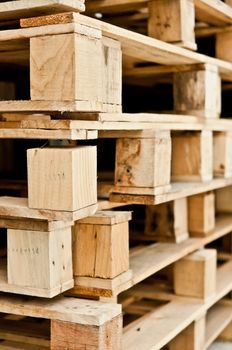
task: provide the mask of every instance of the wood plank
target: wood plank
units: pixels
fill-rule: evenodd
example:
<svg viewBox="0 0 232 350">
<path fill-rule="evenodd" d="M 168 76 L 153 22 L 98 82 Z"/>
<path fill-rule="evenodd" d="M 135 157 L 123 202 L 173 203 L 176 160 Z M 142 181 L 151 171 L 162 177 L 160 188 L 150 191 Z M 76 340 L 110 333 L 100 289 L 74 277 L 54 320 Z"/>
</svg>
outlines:
<svg viewBox="0 0 232 350">
<path fill-rule="evenodd" d="M 121 306 L 117 304 L 113 304 L 81 299 L 75 298 L 69 298 L 61 296 L 57 297 L 52 300 L 14 296 L 12 295 L 1 294 L 0 298 L 1 310 L 2 313 L 10 313 L 16 315 L 22 315 L 41 318 L 71 322 L 86 325 L 94 325 L 99 326 L 121 314 Z"/>
<path fill-rule="evenodd" d="M 0 197 L 0 216 L 6 217 L 19 218 L 27 218 L 52 221 L 51 220 L 71 221 L 75 221 L 86 217 L 94 214 L 97 209 L 97 205 L 90 206 L 73 212 L 63 211 L 48 210 L 38 209 L 32 209 L 28 207 L 28 198 L 4 197 Z"/>
<path fill-rule="evenodd" d="M 214 306 L 208 311 L 206 321 L 206 328 L 205 343 L 205 347 L 208 348 L 232 320 L 232 306 L 220 304 L 220 303 Z"/>
<path fill-rule="evenodd" d="M 85 7 L 82 0 L 40 0 L 35 2 L 32 0 L 19 0 L 17 1 L 9 1 L 0 3 L 0 20 L 9 20 L 16 19 L 24 17 L 38 16 L 44 14 L 46 14 L 69 11 L 84 11 Z"/>
<path fill-rule="evenodd" d="M 213 179 L 212 181 L 204 182 L 192 182 L 188 183 L 186 182 L 172 183 L 170 191 L 164 194 L 156 195 L 134 195 L 126 194 L 110 193 L 110 201 L 119 203 L 130 204 L 138 204 L 155 205 L 185 197 L 186 197 L 221 188 L 228 186 L 232 184 L 232 178 L 226 179 Z"/>
</svg>

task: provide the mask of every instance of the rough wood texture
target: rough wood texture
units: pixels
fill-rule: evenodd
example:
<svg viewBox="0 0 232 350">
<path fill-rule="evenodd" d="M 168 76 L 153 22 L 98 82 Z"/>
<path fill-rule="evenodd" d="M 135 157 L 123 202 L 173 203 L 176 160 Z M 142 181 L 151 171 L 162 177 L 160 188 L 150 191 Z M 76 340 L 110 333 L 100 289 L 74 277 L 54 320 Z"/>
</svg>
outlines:
<svg viewBox="0 0 232 350">
<path fill-rule="evenodd" d="M 118 139 L 116 147 L 115 184 L 115 190 L 118 187 L 128 187 L 153 188 L 161 186 L 169 185 L 170 181 L 171 146 L 170 132 L 156 132 L 153 138 L 139 139 L 141 138 L 133 139 Z"/>
<path fill-rule="evenodd" d="M 215 225 L 215 197 L 213 191 L 189 197 L 188 198 L 188 225 L 191 236 L 203 236 L 210 232 L 210 231 L 214 229 Z"/>
<path fill-rule="evenodd" d="M 216 191 L 216 212 L 219 213 L 231 213 L 232 211 L 232 200 L 231 202 L 232 194 L 232 186 L 227 186 L 229 187 L 224 187 Z"/>
<path fill-rule="evenodd" d="M 218 132 L 214 133 L 213 142 L 214 151 L 213 154 L 214 155 L 213 170 L 214 176 L 221 177 L 232 177 L 232 131 L 227 131 L 229 132 Z"/>
<path fill-rule="evenodd" d="M 174 289 L 176 294 L 184 296 L 206 299 L 210 297 L 215 294 L 216 288 L 216 263 L 217 255 L 216 250 L 212 249 L 202 249 L 176 262 L 174 266 Z"/>
<path fill-rule="evenodd" d="M 213 142 L 212 131 L 205 130 L 200 132 L 190 133 L 187 132 L 175 134 L 172 137 L 172 181 L 208 181 L 212 180 L 213 176 Z"/>
<path fill-rule="evenodd" d="M 188 238 L 188 226 L 187 203 L 187 198 L 182 198 L 171 202 L 162 204 L 155 206 L 147 206 L 146 210 L 145 227 L 145 235 L 153 236 L 158 241 L 164 241 L 180 243 L 181 242 Z"/>
<path fill-rule="evenodd" d="M 65 283 L 72 281 L 73 277 L 72 262 L 71 228 L 70 228 L 47 232 L 19 230 L 8 230 L 7 239 L 7 246 L 8 250 L 7 263 L 8 283 L 14 285 L 43 289 L 51 289 L 59 287 L 61 292 Z"/>
<path fill-rule="evenodd" d="M 28 193 L 29 207 L 31 208 L 73 211 L 97 203 L 97 179 L 96 150 L 96 146 L 80 146 L 78 147 L 72 147 L 29 149 L 27 152 L 28 174 Z"/>
<path fill-rule="evenodd" d="M 87 349 L 96 350 L 102 349 L 107 350 L 120 350 L 122 345 L 121 343 L 122 339 L 122 317 L 118 316 L 112 320 L 99 327 L 99 326 L 82 325 L 60 321 L 52 320 L 51 327 L 51 350 L 83 350 Z"/>
<path fill-rule="evenodd" d="M 232 32 L 230 31 L 225 31 L 227 32 L 222 32 L 217 34 L 216 37 L 216 57 L 217 57 L 223 60 L 232 62 L 232 53 L 231 49 L 232 37 Z"/>
<path fill-rule="evenodd" d="M 66 101 L 78 100 L 91 101 L 98 101 L 102 102 L 102 84 L 101 69 L 102 45 L 100 40 L 82 35 L 74 34 L 62 34 L 58 35 L 30 38 L 30 78 L 31 100 Z"/>
<path fill-rule="evenodd" d="M 205 69 L 174 73 L 174 110 L 178 113 L 194 115 L 199 116 L 205 118 L 219 118 L 221 111 L 221 83 L 220 78 L 217 67 L 212 65 L 205 65 Z"/>
<path fill-rule="evenodd" d="M 178 335 L 174 339 L 169 345 L 169 350 L 178 350 L 182 349 L 193 350 L 200 350 L 204 349 L 205 341 L 205 330 L 206 324 L 205 315 L 195 321 L 184 330 Z"/>
<path fill-rule="evenodd" d="M 148 3 L 149 16 L 148 21 L 148 35 L 152 37 L 156 38 L 160 40 L 172 43 L 177 43 L 183 47 L 194 49 L 196 50 L 195 37 L 194 31 L 195 21 L 195 13 L 193 0 L 170 0 L 166 1 L 160 0 L 153 0 Z"/>
<path fill-rule="evenodd" d="M 77 222 L 74 227 L 73 234 L 74 239 L 73 246 L 74 276 L 87 276 L 103 278 L 113 278 L 128 270 L 129 268 L 129 235 L 128 218 L 122 220 L 122 216 L 119 212 L 119 218 L 117 219 L 117 212 L 109 212 L 110 219 L 114 218 L 118 223 L 112 224 L 106 224 L 107 218 L 107 213 L 102 212 L 102 224 L 100 221 L 100 212 L 97 216 L 97 221 L 94 222 L 94 217 L 90 218 L 89 223 L 87 218 L 83 220 L 86 223 L 81 223 Z"/>
</svg>

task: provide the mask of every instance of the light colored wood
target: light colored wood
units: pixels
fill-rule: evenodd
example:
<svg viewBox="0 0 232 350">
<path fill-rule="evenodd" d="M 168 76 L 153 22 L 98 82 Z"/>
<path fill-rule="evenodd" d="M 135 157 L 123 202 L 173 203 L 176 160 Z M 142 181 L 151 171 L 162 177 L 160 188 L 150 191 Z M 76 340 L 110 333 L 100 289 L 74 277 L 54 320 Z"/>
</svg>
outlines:
<svg viewBox="0 0 232 350">
<path fill-rule="evenodd" d="M 22 315 L 30 317 L 34 317 L 71 322 L 84 325 L 96 326 L 100 326 L 113 319 L 121 314 L 121 305 L 117 304 L 104 303 L 97 301 L 87 300 L 75 298 L 67 298 L 62 296 L 56 297 L 52 300 L 37 298 L 31 298 L 6 294 L 1 294 L 1 313 L 9 313 L 15 315 Z"/>
<path fill-rule="evenodd" d="M 100 349 L 111 350 L 117 350 L 121 349 L 122 335 L 122 316 L 118 316 L 112 320 L 107 322 L 99 327 L 87 325 L 81 325 L 73 323 L 60 321 L 51 320 L 51 350 L 56 350 L 71 349 L 76 350 L 87 349 L 96 350 Z"/>
<path fill-rule="evenodd" d="M 12 229 L 24 230 L 37 231 L 43 232 L 52 231 L 59 229 L 64 229 L 73 225 L 73 222 L 54 221 L 38 220 L 18 218 L 9 218 L 1 217 L 0 220 L 0 226 L 1 228 Z"/>
<path fill-rule="evenodd" d="M 32 100 L 65 101 L 81 100 L 88 101 L 102 101 L 101 55 L 102 45 L 100 40 L 81 35 L 73 34 L 60 34 L 62 35 L 47 36 L 30 39 L 30 88 Z"/>
<path fill-rule="evenodd" d="M 212 344 L 215 339 L 219 336 L 219 339 L 223 339 L 228 341 L 232 339 L 224 337 L 230 329 L 230 335 L 231 333 L 230 322 L 232 318 L 232 310 L 231 306 L 218 303 L 209 310 L 207 314 L 206 325 L 206 331 L 205 344 L 206 348 Z"/>
<path fill-rule="evenodd" d="M 213 168 L 214 176 L 231 177 L 232 177 L 232 134 L 229 130 L 228 132 L 220 132 L 214 133 L 213 142 L 213 149 L 214 161 Z"/>
<path fill-rule="evenodd" d="M 7 237 L 7 249 L 8 253 L 7 258 L 7 271 L 9 284 L 34 288 L 47 289 L 51 289 L 59 287 L 61 291 L 65 283 L 72 281 L 73 277 L 72 262 L 71 228 L 71 227 L 70 228 L 47 232 L 20 230 L 8 230 Z"/>
<path fill-rule="evenodd" d="M 129 268 L 129 233 L 128 220 L 121 222 L 109 225 L 104 224 L 104 222 L 107 217 L 107 213 L 102 212 L 102 219 L 103 223 L 92 223 L 91 217 L 89 223 L 87 218 L 84 223 L 77 222 L 74 227 L 73 234 L 74 238 L 73 247 L 74 276 L 86 276 L 104 278 L 113 278 L 128 270 Z M 110 219 L 114 216 L 117 221 L 117 212 L 110 212 Z M 98 214 L 97 219 L 99 220 L 101 214 Z"/>
<path fill-rule="evenodd" d="M 170 181 L 171 144 L 170 132 L 157 132 L 153 138 L 147 139 L 117 139 L 116 152 L 115 177 L 115 190 L 117 191 L 119 187 L 138 187 L 145 188 L 143 187 L 154 188 L 169 185 Z"/>
<path fill-rule="evenodd" d="M 170 201 L 189 196 L 193 196 L 193 195 L 205 192 L 222 188 L 228 186 L 230 186 L 232 182 L 231 178 L 225 179 L 227 178 L 219 179 L 214 179 L 210 181 L 204 182 L 195 181 L 187 182 L 175 182 L 171 184 L 171 188 L 165 193 L 159 194 L 145 195 L 137 196 L 133 194 L 110 193 L 110 201 L 116 205 L 123 204 L 138 204 L 155 205 Z M 106 208 L 109 208 L 108 203 L 106 203 Z"/>
<path fill-rule="evenodd" d="M 102 52 L 103 50 L 102 57 L 101 67 L 102 73 L 102 99 L 103 103 L 107 104 L 111 104 L 122 105 L 122 55 L 120 42 L 103 36 L 102 41 Z"/>
<path fill-rule="evenodd" d="M 61 0 L 63 1 L 57 0 L 41 0 L 36 2 L 29 0 L 20 0 L 16 1 L 12 1 L 2 2 L 0 5 L 0 20 L 7 20 L 16 19 L 24 17 L 44 15 L 45 14 L 69 11 L 84 11 L 85 7 L 82 0 Z"/>
<path fill-rule="evenodd" d="M 226 213 L 230 213 L 232 210 L 232 204 L 231 200 L 232 190 L 232 186 L 227 186 L 229 187 L 224 187 L 216 191 L 216 212 L 218 213 L 222 213 L 222 212 Z"/>
<path fill-rule="evenodd" d="M 163 241 L 180 243 L 181 242 L 188 238 L 188 225 L 187 202 L 187 198 L 183 198 L 175 201 L 162 204 L 155 206 L 147 206 L 146 208 L 145 227 L 144 231 L 145 235 L 153 236 L 158 241 Z"/>
<path fill-rule="evenodd" d="M 208 299 L 205 303 L 200 300 L 189 298 L 177 297 L 170 293 L 170 299 L 164 299 L 172 301 L 157 310 L 149 313 L 144 317 L 134 322 L 125 328 L 123 342 L 123 349 L 128 350 L 140 349 L 147 350 L 151 349 L 158 350 L 167 344 L 195 320 L 200 318 L 203 314 L 219 300 L 225 296 L 231 289 L 232 283 L 231 279 L 232 263 L 229 262 L 220 267 L 217 272 L 217 290 L 213 297 Z M 153 285 L 152 287 L 152 292 L 155 296 Z M 154 333 L 154 329 L 160 330 Z"/>
<path fill-rule="evenodd" d="M 194 50 L 196 50 L 195 36 L 194 33 L 195 19 L 195 15 L 194 4 L 192 0 L 174 0 L 162 1 L 154 0 L 148 2 L 148 11 L 149 15 L 148 20 L 148 35 L 154 38 L 164 41 L 172 43 L 178 43 L 180 46 L 188 48 L 190 47 Z"/>
<path fill-rule="evenodd" d="M 178 335 L 173 339 L 169 345 L 169 349 L 172 350 L 178 350 L 182 349 L 193 350 L 203 350 L 205 345 L 205 332 L 206 324 L 205 315 L 203 315 L 203 316 L 195 321 Z"/>
<path fill-rule="evenodd" d="M 94 214 L 97 210 L 97 204 L 78 210 L 74 212 L 66 211 L 45 210 L 37 209 L 32 209 L 28 207 L 28 198 L 12 197 L 2 196 L 4 197 L 0 197 L 0 217 L 17 218 L 25 218 L 42 220 L 51 221 L 57 220 L 69 222 L 75 221 L 86 217 Z"/>
<path fill-rule="evenodd" d="M 174 73 L 173 83 L 174 85 L 174 110 L 178 113 L 190 114 L 195 115 L 202 117 L 209 118 L 218 118 L 221 112 L 221 83 L 217 67 L 210 65 L 205 65 L 205 69 L 186 72 Z"/>
<path fill-rule="evenodd" d="M 127 211 L 115 211 L 105 210 L 103 211 L 99 211 L 95 213 L 95 215 L 87 217 L 78 221 L 78 224 L 83 224 L 102 225 L 108 225 L 110 226 L 122 223 L 127 222 L 132 219 L 132 213 Z"/>
<path fill-rule="evenodd" d="M 208 181 L 212 180 L 213 176 L 213 136 L 211 131 L 205 130 L 204 131 L 192 133 L 188 133 L 188 132 L 172 135 L 172 181 Z"/>
<path fill-rule="evenodd" d="M 217 57 L 224 60 L 232 62 L 232 55 L 230 47 L 231 46 L 232 38 L 232 33 L 231 31 L 227 31 L 225 32 L 217 33 L 216 36 L 216 44 L 215 48 L 216 52 L 216 57 Z"/>
<path fill-rule="evenodd" d="M 81 146 L 77 147 L 72 147 L 29 149 L 27 152 L 28 176 L 28 187 L 29 207 L 31 208 L 74 211 L 88 206 L 97 203 L 97 179 L 96 150 L 96 146 Z"/>
<path fill-rule="evenodd" d="M 191 236 L 203 236 L 213 230 L 215 226 L 215 197 L 213 192 L 208 192 L 190 197 L 188 197 L 188 225 L 189 231 Z"/>
<path fill-rule="evenodd" d="M 193 297 L 203 299 L 211 298 L 210 297 L 215 294 L 216 288 L 216 264 L 217 254 L 216 250 L 212 249 L 202 249 L 176 262 L 174 266 L 174 289 L 176 294 L 179 295 Z"/>
<path fill-rule="evenodd" d="M 217 219 L 215 229 L 208 235 L 202 238 L 190 238 L 178 244 L 172 243 L 157 243 L 142 247 L 134 251 L 130 251 L 130 266 L 131 270 L 111 280 L 98 279 L 82 277 L 75 277 L 75 285 L 73 293 L 85 295 L 110 297 L 115 296 L 137 284 L 152 275 L 200 248 L 229 233 L 232 229 L 231 215 L 220 215 Z"/>
<path fill-rule="evenodd" d="M 74 13 L 72 14 L 71 23 L 66 24 L 42 26 L 33 28 L 25 28 L 15 31 L 1 31 L 0 36 L 0 40 L 7 40 L 15 38 L 38 36 L 51 34 L 51 35 L 63 32 L 64 33 L 69 33 L 74 31 L 78 32 L 83 31 L 83 26 L 90 28 L 102 30 L 102 35 L 117 40 L 121 43 L 123 54 L 140 60 L 168 65 L 191 64 L 204 64 L 206 63 L 216 65 L 219 69 L 220 74 L 223 75 L 223 79 L 227 79 L 232 80 L 232 65 L 230 63 L 196 53 L 194 53 L 179 47 L 130 31 L 109 24 L 89 17 Z"/>
</svg>

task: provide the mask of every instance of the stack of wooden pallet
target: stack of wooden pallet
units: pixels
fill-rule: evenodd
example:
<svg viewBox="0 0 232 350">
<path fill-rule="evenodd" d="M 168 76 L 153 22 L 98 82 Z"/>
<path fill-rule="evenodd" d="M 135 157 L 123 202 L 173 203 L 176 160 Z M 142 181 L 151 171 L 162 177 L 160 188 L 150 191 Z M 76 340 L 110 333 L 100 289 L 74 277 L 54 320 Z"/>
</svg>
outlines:
<svg viewBox="0 0 232 350">
<path fill-rule="evenodd" d="M 211 0 L 90 0 L 86 1 L 52 0 L 27 1 L 0 2 L 0 69 L 2 73 L 0 84 L 0 139 L 11 139 L 7 155 L 2 147 L 0 154 L 2 164 L 8 164 L 13 149 L 13 172 L 16 177 L 21 173 L 14 165 L 25 167 L 25 181 L 0 181 L 0 227 L 7 230 L 7 244 L 1 249 L 0 298 L 0 349 L 60 349 L 133 350 L 139 349 L 206 350 L 218 336 L 232 341 L 232 261 L 232 121 L 223 117 L 226 109 L 225 94 L 230 92 L 232 79 L 232 54 L 230 48 L 232 37 L 232 14 L 231 1 Z M 27 153 L 22 157 L 14 139 L 23 139 Z M 201 53 L 202 41 L 210 46 L 211 56 Z M 19 196 L 9 196 L 15 189 Z M 86 15 L 80 14 L 87 5 Z M 159 90 L 165 90 L 160 99 Z"/>
</svg>

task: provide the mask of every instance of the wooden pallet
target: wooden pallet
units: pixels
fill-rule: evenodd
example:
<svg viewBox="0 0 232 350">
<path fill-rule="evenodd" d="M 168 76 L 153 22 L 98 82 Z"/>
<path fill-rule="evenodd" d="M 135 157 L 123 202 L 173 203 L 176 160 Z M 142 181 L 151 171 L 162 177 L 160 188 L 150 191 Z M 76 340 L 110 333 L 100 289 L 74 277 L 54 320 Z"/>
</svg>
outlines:
<svg viewBox="0 0 232 350">
<path fill-rule="evenodd" d="M 51 349 L 58 350 L 71 348 L 76 350 L 87 347 L 95 349 L 106 349 L 111 350 L 120 348 L 122 323 L 121 325 L 121 308 L 119 305 L 102 303 L 71 298 L 60 297 L 53 299 L 53 301 L 20 298 L 9 295 L 10 296 L 1 296 L 1 310 L 0 343 L 1 349 L 28 349 L 32 350 L 43 349 Z"/>
</svg>

